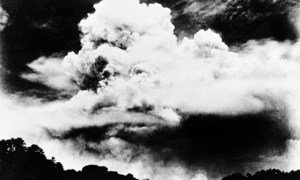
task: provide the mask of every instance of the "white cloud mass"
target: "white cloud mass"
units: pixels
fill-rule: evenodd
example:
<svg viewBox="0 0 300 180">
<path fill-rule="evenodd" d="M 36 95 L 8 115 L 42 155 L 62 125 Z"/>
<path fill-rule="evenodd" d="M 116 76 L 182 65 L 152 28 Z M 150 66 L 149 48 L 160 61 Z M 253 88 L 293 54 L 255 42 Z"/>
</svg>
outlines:
<svg viewBox="0 0 300 180">
<path fill-rule="evenodd" d="M 71 92 L 77 92 L 71 99 L 44 103 L 36 99 L 26 99 L 15 96 L 5 97 L 4 93 L 0 97 L 1 124 L 0 131 L 0 138 L 9 138 L 15 136 L 19 136 L 32 143 L 39 143 L 48 155 L 52 153 L 68 167 L 78 163 L 82 167 L 87 162 L 92 163 L 96 158 L 86 156 L 72 164 L 73 159 L 79 155 L 75 153 L 64 156 L 59 149 L 70 150 L 66 144 L 62 145 L 43 136 L 43 128 L 61 130 L 79 127 L 95 125 L 99 126 L 114 122 L 139 122 L 169 126 L 177 126 L 183 119 L 181 114 L 193 114 L 208 113 L 232 115 L 259 112 L 265 110 L 272 110 L 285 111 L 287 106 L 290 114 L 290 125 L 297 136 L 300 131 L 300 88 L 298 84 L 300 76 L 300 42 L 293 43 L 287 42 L 281 43 L 270 40 L 259 42 L 252 41 L 245 44 L 243 49 L 229 48 L 222 40 L 221 36 L 211 30 L 201 30 L 192 37 L 179 41 L 173 32 L 175 27 L 171 22 L 170 10 L 158 4 L 140 4 L 138 0 L 105 0 L 95 5 L 96 11 L 80 22 L 79 27 L 83 33 L 82 40 L 82 48 L 78 53 L 72 52 L 62 59 L 42 57 L 28 65 L 34 72 L 21 75 L 26 79 L 42 83 L 54 89 Z M 182 167 L 169 167 L 165 172 L 147 167 L 141 161 L 134 164 L 129 168 L 120 165 L 121 171 L 125 169 L 140 178 L 152 177 L 152 179 L 206 179 L 202 173 L 191 175 Z M 80 90 L 86 76 L 93 76 L 98 80 L 96 91 L 88 90 Z M 119 152 L 126 143 L 118 139 L 110 139 L 102 145 Z M 146 114 L 129 112 L 127 110 L 134 107 L 141 107 L 145 105 L 154 107 Z M 100 71 L 93 70 L 99 56 L 108 62 Z M 100 161 L 112 169 L 117 169 L 114 160 L 104 159 Z M 175 177 L 166 176 L 166 172 L 173 173 L 179 169 L 184 172 Z M 292 152 L 291 158 L 299 160 L 299 156 Z M 300 168 L 300 164 L 293 163 L 292 168 Z M 95 111 L 99 103 L 104 105 Z"/>
</svg>

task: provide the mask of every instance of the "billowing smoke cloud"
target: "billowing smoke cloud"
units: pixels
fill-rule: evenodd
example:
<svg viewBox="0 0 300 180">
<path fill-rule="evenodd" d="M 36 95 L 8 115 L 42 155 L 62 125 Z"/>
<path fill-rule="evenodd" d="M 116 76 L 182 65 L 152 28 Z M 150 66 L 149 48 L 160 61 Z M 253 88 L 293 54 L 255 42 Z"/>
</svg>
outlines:
<svg viewBox="0 0 300 180">
<path fill-rule="evenodd" d="M 28 65 L 38 73 L 22 75 L 27 79 L 41 81 L 53 88 L 66 89 L 74 89 L 74 82 L 79 87 L 86 87 L 86 83 L 92 84 L 96 80 L 96 87 L 91 88 L 102 103 L 125 110 L 146 105 L 153 107 L 152 111 L 158 114 L 172 111 L 174 115 L 178 109 L 181 113 L 213 113 L 232 114 L 254 112 L 274 108 L 263 98 L 272 88 L 271 96 L 285 96 L 283 90 L 290 88 L 282 85 L 290 82 L 292 77 L 296 77 L 299 66 L 297 62 L 298 55 L 296 51 L 298 44 L 281 44 L 274 42 L 261 43 L 264 45 L 248 44 L 244 51 L 237 53 L 230 51 L 219 35 L 210 30 L 201 30 L 191 39 L 185 38 L 182 42 L 178 43 L 173 33 L 174 27 L 171 22 L 170 11 L 157 4 L 146 5 L 140 4 L 136 1 L 121 2 L 109 1 L 103 1 L 95 6 L 96 12 L 80 23 L 80 27 L 84 35 L 82 39 L 83 49 L 77 53 L 70 52 L 62 61 L 43 58 Z M 269 49 L 276 49 L 277 53 L 270 52 Z M 175 115 L 175 121 L 180 120 Z"/>
<path fill-rule="evenodd" d="M 4 29 L 8 22 L 8 17 L 9 19 L 7 12 L 6 11 L 1 8 L 3 7 L 0 7 L 0 31 L 2 31 Z"/>
<path fill-rule="evenodd" d="M 241 47 L 228 47 L 219 34 L 209 29 L 199 31 L 192 37 L 179 40 L 175 34 L 170 9 L 163 7 L 159 4 L 142 4 L 137 0 L 105 0 L 93 6 L 96 10 L 78 24 L 82 34 L 81 40 L 82 48 L 77 52 L 70 52 L 62 58 L 56 56 L 39 58 L 28 65 L 32 72 L 23 73 L 22 77 L 30 81 L 41 83 L 70 97 L 63 100 L 44 102 L 38 99 L 19 97 L 15 94 L 8 98 L 1 95 L 0 107 L 5 119 L 1 120 L 0 138 L 19 136 L 32 143 L 39 143 L 48 154 L 55 155 L 57 159 L 62 161 L 67 168 L 97 162 L 124 173 L 130 172 L 139 178 L 164 179 L 205 179 L 206 176 L 216 178 L 222 175 L 236 171 L 253 171 L 260 168 L 275 167 L 286 169 L 300 167 L 295 160 L 290 164 L 290 159 L 297 159 L 296 153 L 298 145 L 299 127 L 300 90 L 297 85 L 300 76 L 299 71 L 300 67 L 298 50 L 300 46 L 299 42 L 251 41 Z M 170 175 L 176 171 L 175 176 Z"/>
<path fill-rule="evenodd" d="M 73 128 L 77 129 L 84 127 L 101 127 L 114 121 L 119 124 L 124 123 L 144 123 L 145 130 L 135 127 L 136 131 L 142 133 L 147 131 L 151 132 L 151 126 L 154 129 L 163 125 L 156 118 L 152 118 L 146 115 L 134 113 L 131 114 L 117 111 L 104 112 L 95 116 L 85 111 L 86 105 L 82 100 L 77 99 L 61 102 L 43 103 L 36 99 L 21 99 L 15 96 L 9 96 L 1 94 L 1 101 L 0 105 L 1 113 L 1 117 L 0 138 L 21 137 L 29 143 L 39 144 L 45 151 L 46 155 L 50 157 L 55 156 L 57 160 L 62 162 L 65 168 L 72 168 L 79 169 L 88 164 L 95 164 L 104 165 L 110 168 L 125 174 L 129 172 L 133 173 L 138 177 L 142 179 L 150 178 L 158 180 L 162 178 L 171 179 L 186 179 L 197 178 L 201 180 L 207 178 L 199 169 L 192 173 L 179 164 L 171 164 L 166 166 L 162 161 L 154 162 L 147 156 L 146 149 L 136 147 L 137 155 L 132 151 L 134 146 L 129 143 L 118 138 L 111 137 L 100 143 L 89 143 L 89 146 L 94 146 L 102 155 L 94 155 L 81 147 L 86 147 L 84 139 L 78 137 L 76 141 L 76 146 L 74 146 L 73 141 L 64 141 L 66 140 L 50 137 L 46 132 L 50 131 L 45 129 L 51 129 L 51 133 L 58 132 L 66 132 Z M 133 161 L 129 156 L 140 156 Z M 145 152 L 143 156 L 139 154 Z M 133 127 L 132 131 L 135 131 Z"/>
</svg>

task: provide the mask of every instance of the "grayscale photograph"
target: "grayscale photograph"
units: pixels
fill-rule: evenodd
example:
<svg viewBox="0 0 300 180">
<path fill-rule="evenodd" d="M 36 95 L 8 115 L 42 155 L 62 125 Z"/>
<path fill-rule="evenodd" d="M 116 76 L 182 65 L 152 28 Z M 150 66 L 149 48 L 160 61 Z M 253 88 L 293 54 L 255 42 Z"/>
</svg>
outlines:
<svg viewBox="0 0 300 180">
<path fill-rule="evenodd" d="M 300 180 L 300 0 L 0 0 L 0 180 Z"/>
</svg>

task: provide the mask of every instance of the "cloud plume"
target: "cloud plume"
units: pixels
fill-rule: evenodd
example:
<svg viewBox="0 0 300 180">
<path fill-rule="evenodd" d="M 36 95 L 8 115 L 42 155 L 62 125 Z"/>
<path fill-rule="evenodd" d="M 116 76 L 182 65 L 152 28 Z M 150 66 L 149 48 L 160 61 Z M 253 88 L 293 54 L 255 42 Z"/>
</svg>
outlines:
<svg viewBox="0 0 300 180">
<path fill-rule="evenodd" d="M 106 102 L 124 110 L 143 105 L 152 106 L 154 113 L 163 114 L 165 110 L 169 112 L 178 110 L 184 113 L 215 113 L 234 114 L 260 111 L 273 108 L 268 102 L 264 102 L 264 98 L 258 98 L 267 94 L 270 88 L 272 96 L 285 96 L 284 90 L 292 87 L 282 86 L 298 76 L 297 70 L 300 64 L 296 61 L 299 55 L 295 52 L 299 44 L 279 43 L 273 41 L 259 44 L 254 42 L 246 44 L 246 48 L 240 52 L 231 51 L 218 34 L 210 30 L 201 30 L 191 39 L 185 38 L 179 43 L 173 33 L 174 27 L 171 22 L 170 10 L 157 4 L 144 5 L 136 1 L 104 1 L 94 6 L 97 11 L 82 21 L 79 25 L 83 33 L 82 42 L 82 49 L 77 53 L 71 52 L 60 61 L 56 60 L 39 59 L 28 66 L 38 73 L 23 75 L 27 79 L 43 81 L 52 88 L 77 90 L 71 82 L 75 82 L 78 87 L 85 87 L 85 83 L 93 83 L 97 85 L 93 89 L 100 102 Z M 275 53 L 269 50 L 276 49 Z M 87 81 L 87 77 L 92 77 Z"/>
<path fill-rule="evenodd" d="M 210 29 L 200 30 L 191 37 L 180 39 L 174 34 L 174 27 L 170 10 L 157 3 L 148 5 L 135 0 L 104 0 L 94 6 L 95 12 L 91 13 L 78 24 L 82 33 L 81 41 L 82 48 L 77 52 L 69 52 L 65 57 L 43 56 L 27 65 L 32 70 L 22 74 L 22 78 L 42 84 L 67 95 L 71 98 L 47 102 L 34 98 L 1 95 L 0 107 L 5 119 L 1 120 L 0 138 L 20 136 L 33 143 L 39 143 L 46 152 L 55 154 L 56 158 L 68 167 L 73 165 L 71 159 L 81 158 L 78 164 L 97 162 L 124 173 L 133 173 L 137 178 L 166 179 L 194 179 L 217 178 L 222 175 L 236 171 L 247 171 L 270 166 L 299 168 L 300 164 L 293 163 L 290 167 L 289 160 L 296 157 L 300 126 L 300 90 L 297 85 L 300 75 L 300 63 L 299 42 L 279 42 L 271 40 L 250 41 L 239 47 L 230 47 L 223 42 L 221 35 Z M 60 152 L 72 151 L 72 155 L 65 157 Z M 171 176 L 176 171 L 182 172 Z"/>
</svg>

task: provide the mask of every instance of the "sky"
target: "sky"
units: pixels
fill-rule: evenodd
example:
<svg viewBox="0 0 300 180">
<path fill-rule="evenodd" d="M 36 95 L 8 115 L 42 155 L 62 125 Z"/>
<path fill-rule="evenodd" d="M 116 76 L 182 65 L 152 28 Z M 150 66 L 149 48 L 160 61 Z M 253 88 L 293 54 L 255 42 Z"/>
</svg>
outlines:
<svg viewBox="0 0 300 180">
<path fill-rule="evenodd" d="M 215 1 L 217 2 L 184 0 L 171 1 L 105 0 L 100 2 L 95 0 L 58 1 L 18 0 L 4 1 L 0 2 L 1 83 L 0 104 L 0 139 L 22 137 L 26 142 L 37 144 L 44 149 L 47 156 L 54 157 L 67 169 L 71 168 L 80 169 L 87 164 L 94 164 L 106 166 L 111 170 L 126 174 L 130 173 L 139 179 L 197 180 L 216 179 L 235 172 L 254 172 L 261 169 L 276 168 L 286 171 L 300 168 L 300 140 L 300 88 L 298 84 L 300 66 L 298 4 L 294 1 Z"/>
</svg>

